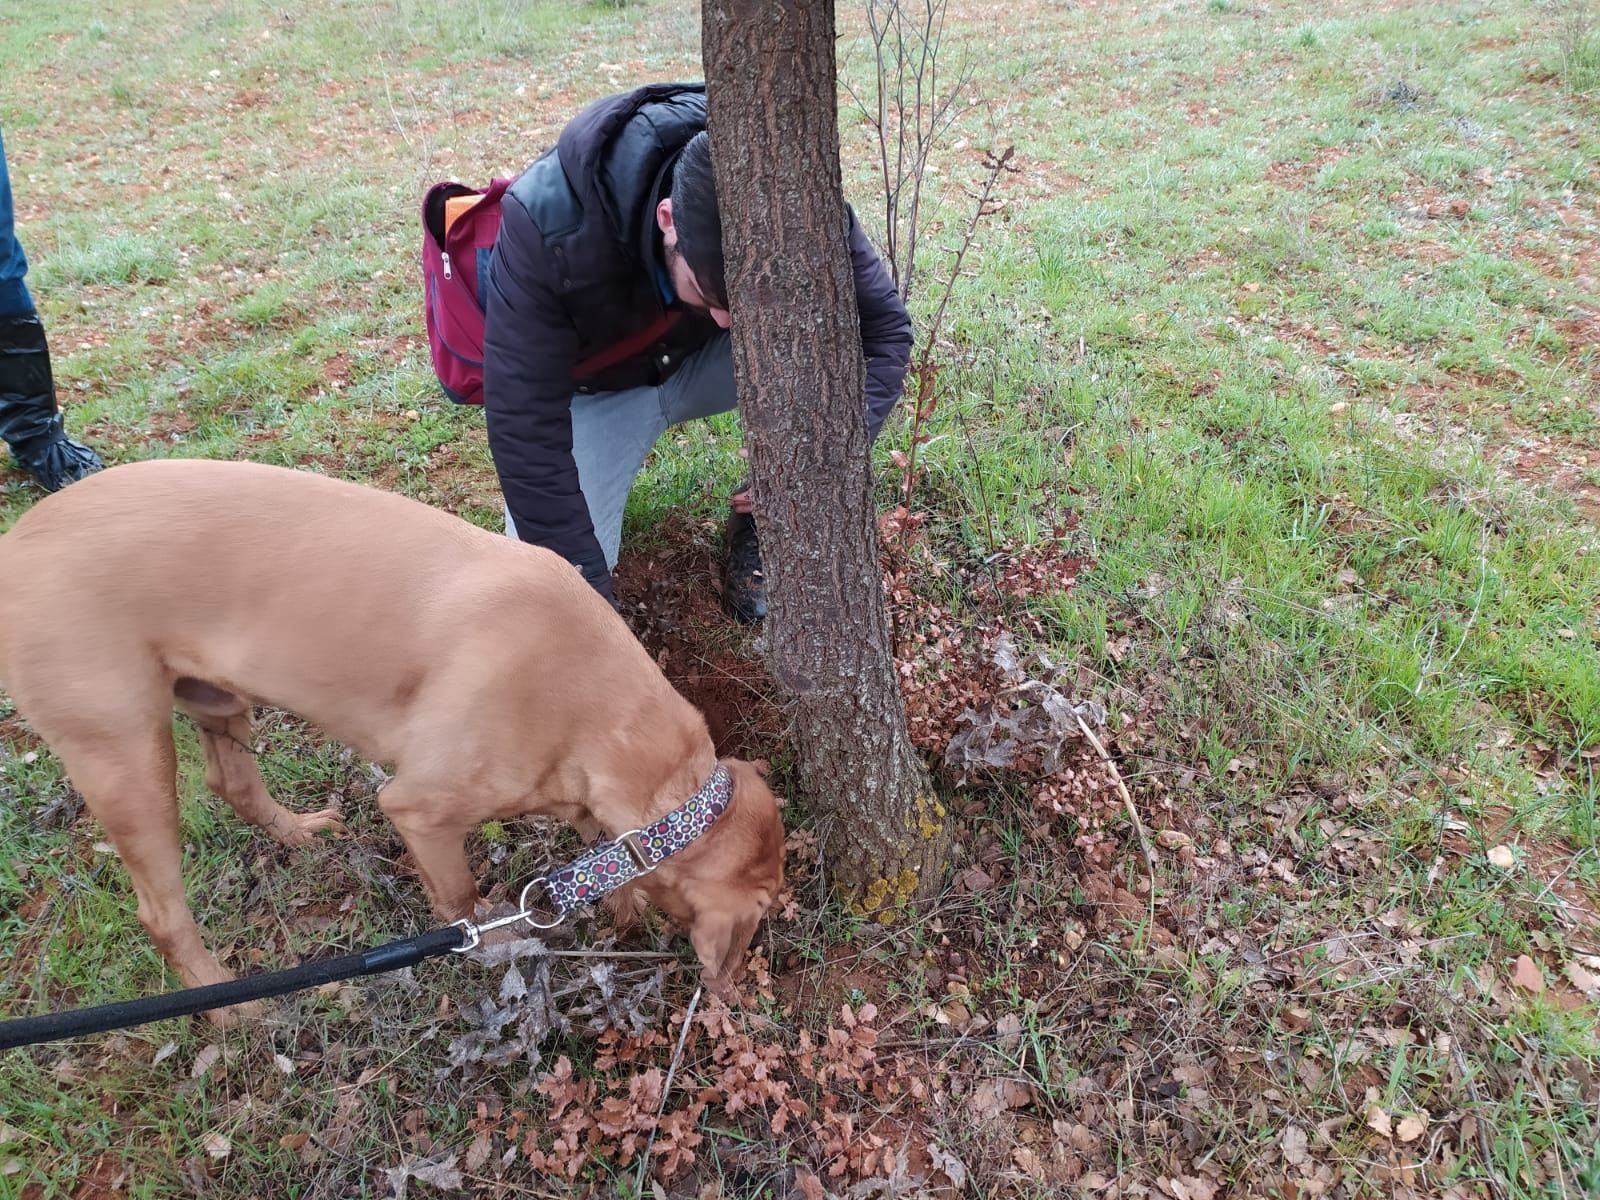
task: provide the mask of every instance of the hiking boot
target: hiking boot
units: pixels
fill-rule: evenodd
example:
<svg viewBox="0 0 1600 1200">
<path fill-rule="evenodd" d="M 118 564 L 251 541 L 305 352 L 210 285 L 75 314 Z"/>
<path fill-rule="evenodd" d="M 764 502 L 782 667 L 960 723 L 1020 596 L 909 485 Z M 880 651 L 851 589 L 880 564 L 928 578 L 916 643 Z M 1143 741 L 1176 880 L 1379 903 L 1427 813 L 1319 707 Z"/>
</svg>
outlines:
<svg viewBox="0 0 1600 1200">
<path fill-rule="evenodd" d="M 763 621 L 767 613 L 764 577 L 761 563 L 759 539 L 753 515 L 735 512 L 730 517 L 727 528 L 728 551 L 724 571 L 723 603 L 730 614 L 741 623 L 757 623 Z"/>
<path fill-rule="evenodd" d="M 44 327 L 36 315 L 0 317 L 0 438 L 6 442 L 17 465 L 32 474 L 45 490 L 53 492 L 100 469 L 105 465 L 94 451 L 66 436 L 62 415 L 56 405 Z"/>
</svg>

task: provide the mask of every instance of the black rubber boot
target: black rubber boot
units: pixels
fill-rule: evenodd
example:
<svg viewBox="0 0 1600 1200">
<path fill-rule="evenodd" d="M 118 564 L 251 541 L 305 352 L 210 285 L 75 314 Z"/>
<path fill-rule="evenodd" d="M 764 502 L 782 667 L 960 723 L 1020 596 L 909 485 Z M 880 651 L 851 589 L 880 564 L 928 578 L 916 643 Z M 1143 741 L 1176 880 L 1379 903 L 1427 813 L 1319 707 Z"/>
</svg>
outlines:
<svg viewBox="0 0 1600 1200">
<path fill-rule="evenodd" d="M 761 561 L 759 540 L 753 515 L 735 512 L 731 515 L 727 528 L 728 552 L 724 572 L 724 605 L 736 620 L 746 623 L 762 622 L 767 614 L 764 578 Z"/>
<path fill-rule="evenodd" d="M 104 467 L 96 452 L 66 436 L 62 416 L 56 405 L 47 344 L 42 323 L 36 315 L 0 318 L 0 438 L 6 442 L 17 465 L 32 474 L 45 490 L 53 492 Z"/>
</svg>

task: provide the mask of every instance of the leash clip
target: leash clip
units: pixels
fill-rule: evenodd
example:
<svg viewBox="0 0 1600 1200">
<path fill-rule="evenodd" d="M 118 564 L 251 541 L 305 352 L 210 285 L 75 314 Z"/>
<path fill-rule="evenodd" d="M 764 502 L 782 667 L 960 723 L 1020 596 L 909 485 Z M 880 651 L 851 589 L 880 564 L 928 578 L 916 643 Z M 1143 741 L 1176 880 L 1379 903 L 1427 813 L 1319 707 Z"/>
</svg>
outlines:
<svg viewBox="0 0 1600 1200">
<path fill-rule="evenodd" d="M 544 877 L 536 877 L 526 884 L 519 896 L 519 912 L 479 924 L 466 917 L 453 922 L 449 926 L 461 929 L 463 933 L 462 945 L 452 948 L 451 953 L 467 953 L 481 945 L 484 933 L 525 921 L 532 930 L 544 931 L 556 928 L 565 921 L 567 913 L 558 910 L 552 920 L 542 921 L 537 919 L 530 902 L 530 894 L 534 888 L 544 886 Z"/>
</svg>

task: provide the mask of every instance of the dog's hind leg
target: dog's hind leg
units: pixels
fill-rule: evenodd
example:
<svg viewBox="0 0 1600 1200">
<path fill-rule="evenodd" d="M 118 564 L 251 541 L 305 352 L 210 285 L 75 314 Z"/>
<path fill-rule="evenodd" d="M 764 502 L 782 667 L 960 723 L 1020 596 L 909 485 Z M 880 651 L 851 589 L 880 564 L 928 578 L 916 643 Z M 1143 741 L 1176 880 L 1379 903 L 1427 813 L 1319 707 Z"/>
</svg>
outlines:
<svg viewBox="0 0 1600 1200">
<path fill-rule="evenodd" d="M 187 986 L 204 986 L 234 978 L 205 947 L 186 898 L 182 877 L 174 749 L 169 724 L 159 727 L 136 732 L 107 734 L 103 731 L 50 739 L 69 776 L 93 815 L 100 821 L 123 862 L 137 897 L 137 917 L 158 949 Z M 219 1010 L 211 1016 L 225 1023 L 235 1015 L 231 1010 Z"/>
<path fill-rule="evenodd" d="M 177 708 L 193 720 L 199 731 L 206 760 L 206 784 L 213 793 L 227 802 L 243 820 L 259 827 L 284 845 L 297 846 L 309 842 L 317 832 L 328 829 L 344 832 L 340 810 L 334 806 L 309 814 L 295 814 L 273 799 L 262 780 L 251 745 L 250 707 L 243 698 L 199 680 L 180 678 L 173 689 Z"/>
</svg>

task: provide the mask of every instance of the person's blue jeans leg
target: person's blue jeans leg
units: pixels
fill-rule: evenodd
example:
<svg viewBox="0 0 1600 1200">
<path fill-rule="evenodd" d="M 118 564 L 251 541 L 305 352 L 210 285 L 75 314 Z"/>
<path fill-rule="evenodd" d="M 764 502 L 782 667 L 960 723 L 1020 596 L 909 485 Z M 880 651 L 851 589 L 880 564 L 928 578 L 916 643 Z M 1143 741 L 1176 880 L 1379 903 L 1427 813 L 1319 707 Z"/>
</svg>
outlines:
<svg viewBox="0 0 1600 1200">
<path fill-rule="evenodd" d="M 35 305 L 24 281 L 28 267 L 25 253 L 15 234 L 14 205 L 4 147 L 3 130 L 0 130 L 0 317 L 28 315 L 35 313 Z"/>
<path fill-rule="evenodd" d="M 3 140 L 0 135 L 0 440 L 4 440 L 17 464 L 27 470 L 46 490 L 53 491 L 103 467 L 93 450 L 66 437 L 56 402 L 46 334 L 24 279 L 28 262 L 15 232 L 15 210 Z"/>
<path fill-rule="evenodd" d="M 636 477 L 657 439 L 669 426 L 736 408 L 730 337 L 725 332 L 688 357 L 664 385 L 593 394 L 576 394 L 572 399 L 573 453 L 590 517 L 609 568 L 614 568 L 618 557 L 625 504 Z M 506 533 L 517 536 L 509 509 L 506 514 Z"/>
</svg>

